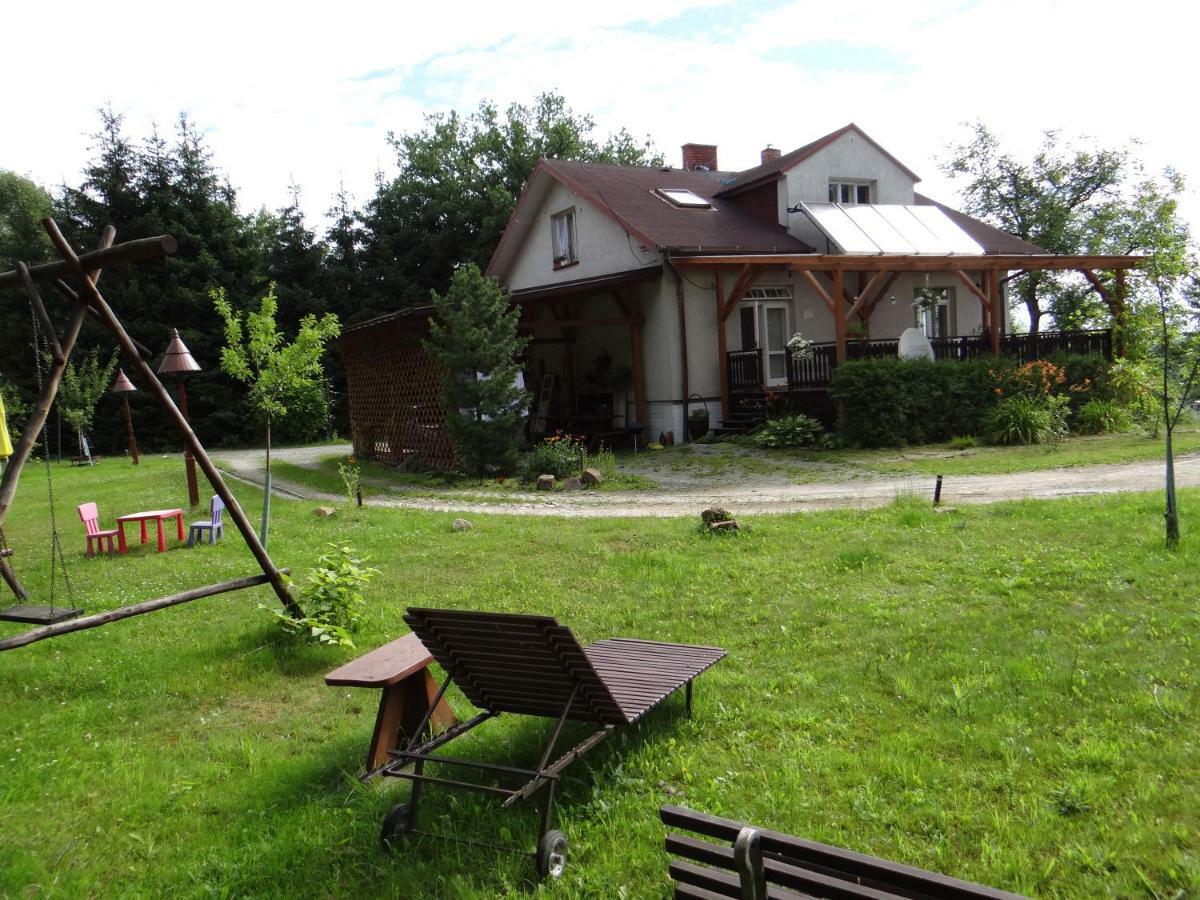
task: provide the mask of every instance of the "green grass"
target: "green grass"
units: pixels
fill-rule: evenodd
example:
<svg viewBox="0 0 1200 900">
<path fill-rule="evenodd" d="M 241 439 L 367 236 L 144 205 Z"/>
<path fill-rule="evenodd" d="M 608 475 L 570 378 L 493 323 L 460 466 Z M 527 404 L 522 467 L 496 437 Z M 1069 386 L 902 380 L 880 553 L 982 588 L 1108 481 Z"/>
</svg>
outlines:
<svg viewBox="0 0 1200 900">
<path fill-rule="evenodd" d="M 1133 495 L 973 507 L 939 515 L 913 501 L 882 509 L 758 518 L 735 537 L 705 537 L 691 520 L 583 520 L 474 516 L 472 532 L 451 532 L 454 515 L 340 506 L 334 519 L 314 518 L 311 503 L 276 501 L 271 547 L 279 562 L 302 571 L 329 540 L 347 539 L 380 567 L 360 648 L 371 648 L 405 632 L 400 613 L 410 603 L 557 614 L 587 641 L 617 635 L 720 644 L 730 656 L 699 681 L 694 719 L 674 700 L 573 767 L 560 796 L 557 819 L 571 842 L 572 860 L 560 884 L 536 887 L 526 858 L 423 837 L 387 855 L 377 844 L 380 819 L 406 786 L 362 786 L 355 780 L 378 700 L 370 691 L 324 687 L 322 674 L 355 655 L 285 642 L 259 604 L 276 602 L 266 588 L 214 598 L 0 655 L 0 896 L 145 896 L 666 897 L 671 894 L 656 807 L 673 802 L 1038 896 L 1183 896 L 1200 892 L 1200 674 L 1196 666 L 1200 537 L 1191 528 L 1200 490 L 1180 495 L 1186 535 L 1178 553 L 1162 550 L 1161 497 Z M 56 468 L 55 483 L 75 593 L 93 611 L 256 570 L 234 531 L 217 547 L 84 560 L 74 504 L 97 499 L 106 523 L 119 512 L 180 502 L 185 484 L 179 461 L 149 458 L 137 470 L 112 459 L 91 470 Z M 474 796 L 430 790 L 424 825 L 463 837 L 532 846 L 537 815 L 531 806 L 504 814 Z M 45 596 L 48 528 L 43 477 L 30 467 L 6 527 L 20 573 L 35 595 Z M 461 742 L 457 754 L 531 761 L 549 723 L 504 716 Z M 259 509 L 254 489 L 236 486 L 253 522 Z"/>
</svg>

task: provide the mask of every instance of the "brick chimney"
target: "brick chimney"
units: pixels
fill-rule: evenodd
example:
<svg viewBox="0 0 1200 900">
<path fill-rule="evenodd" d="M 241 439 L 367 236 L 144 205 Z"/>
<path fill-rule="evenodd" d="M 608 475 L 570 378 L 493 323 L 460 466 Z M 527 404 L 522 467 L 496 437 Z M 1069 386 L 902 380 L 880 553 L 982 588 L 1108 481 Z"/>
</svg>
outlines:
<svg viewBox="0 0 1200 900">
<path fill-rule="evenodd" d="M 761 164 L 766 164 L 775 160 L 778 160 L 781 156 L 781 151 L 769 145 L 761 151 Z"/>
<path fill-rule="evenodd" d="M 682 146 L 682 166 L 684 170 L 696 170 L 701 169 L 711 171 L 717 170 L 717 146 L 704 144 L 688 143 Z"/>
</svg>

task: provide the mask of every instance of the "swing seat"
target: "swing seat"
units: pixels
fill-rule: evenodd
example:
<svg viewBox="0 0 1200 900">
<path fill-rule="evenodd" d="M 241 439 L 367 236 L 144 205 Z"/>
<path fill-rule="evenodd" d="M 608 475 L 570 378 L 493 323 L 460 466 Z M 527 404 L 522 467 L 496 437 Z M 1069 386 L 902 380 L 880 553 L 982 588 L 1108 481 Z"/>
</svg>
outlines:
<svg viewBox="0 0 1200 900">
<path fill-rule="evenodd" d="M 116 552 L 113 541 L 118 534 L 118 529 L 100 529 L 98 523 L 99 515 L 97 505 L 94 501 L 77 506 L 78 515 L 85 526 L 87 536 L 86 556 L 90 557 L 94 556 L 95 549 L 106 545 L 106 552 L 111 555 Z"/>
<path fill-rule="evenodd" d="M 25 604 L 18 604 L 0 611 L 0 621 L 7 621 L 39 625 L 52 624 L 76 618 L 82 614 L 83 610 L 78 608 Z"/>
</svg>

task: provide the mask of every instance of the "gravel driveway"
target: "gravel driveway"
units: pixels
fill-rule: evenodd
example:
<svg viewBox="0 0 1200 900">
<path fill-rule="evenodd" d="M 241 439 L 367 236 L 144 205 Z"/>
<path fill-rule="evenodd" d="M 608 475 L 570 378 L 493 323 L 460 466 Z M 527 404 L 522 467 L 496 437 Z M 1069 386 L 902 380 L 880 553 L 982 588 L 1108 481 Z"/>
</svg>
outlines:
<svg viewBox="0 0 1200 900">
<path fill-rule="evenodd" d="M 660 490 L 562 493 L 510 492 L 496 495 L 442 488 L 431 497 L 429 488 L 413 488 L 409 497 L 401 486 L 391 486 L 386 494 L 367 492 L 366 504 L 453 512 L 584 517 L 695 516 L 704 506 L 716 504 L 734 509 L 739 515 L 777 513 L 837 508 L 867 508 L 888 504 L 901 495 L 932 497 L 934 480 L 932 476 L 864 477 L 848 480 L 792 484 L 772 475 L 739 474 L 736 481 L 709 479 L 687 483 L 679 477 Z M 1047 498 L 1162 489 L 1164 464 L 1160 461 L 1114 465 L 1084 466 L 1005 474 L 958 476 L 945 480 L 941 497 L 944 504 L 985 503 L 1024 498 Z M 223 469 L 241 480 L 262 484 L 266 456 L 261 449 L 215 452 Z M 323 457 L 352 452 L 349 444 L 272 450 L 274 459 L 302 466 L 316 466 Z M 323 502 L 343 501 L 342 496 L 323 493 L 275 476 L 274 487 L 282 495 Z M 1176 477 L 1179 487 L 1200 485 L 1200 453 L 1176 458 Z"/>
</svg>

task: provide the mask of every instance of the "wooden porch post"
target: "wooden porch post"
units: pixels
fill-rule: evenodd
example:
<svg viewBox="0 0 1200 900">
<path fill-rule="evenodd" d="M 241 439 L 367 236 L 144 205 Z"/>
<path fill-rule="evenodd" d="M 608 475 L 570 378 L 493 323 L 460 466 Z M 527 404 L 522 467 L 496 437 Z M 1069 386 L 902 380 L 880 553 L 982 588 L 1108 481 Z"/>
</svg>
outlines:
<svg viewBox="0 0 1200 900">
<path fill-rule="evenodd" d="M 1113 355 L 1119 359 L 1125 356 L 1126 306 L 1126 273 L 1124 269 L 1116 269 L 1114 273 L 1115 281 L 1115 301 L 1113 310 L 1114 328 Z"/>
<path fill-rule="evenodd" d="M 832 309 L 834 317 L 836 349 L 836 360 L 839 364 L 845 362 L 847 356 L 846 339 L 846 308 L 844 298 L 844 272 L 840 269 L 835 269 L 832 275 L 833 288 L 832 293 Z"/>
<path fill-rule="evenodd" d="M 991 304 L 990 340 L 992 356 L 1000 357 L 1000 334 L 1002 325 L 1004 321 L 1003 304 L 998 272 L 994 269 L 989 269 L 986 274 L 987 293 Z"/>
<path fill-rule="evenodd" d="M 727 350 L 725 297 L 722 272 L 719 268 L 714 271 L 715 283 L 716 317 L 718 356 L 718 363 L 722 420 L 729 421 L 731 414 L 731 402 L 729 390 Z"/>
<path fill-rule="evenodd" d="M 635 414 L 639 425 L 646 426 L 646 401 L 644 355 L 642 338 L 643 326 L 640 299 L 635 288 L 629 287 L 627 291 L 628 312 L 631 318 L 629 327 L 630 331 L 631 365 L 635 398 Z"/>
</svg>

